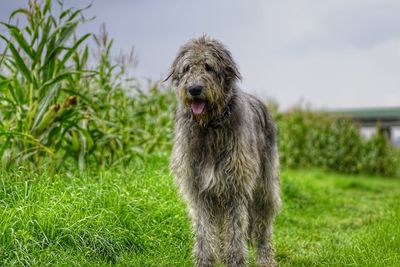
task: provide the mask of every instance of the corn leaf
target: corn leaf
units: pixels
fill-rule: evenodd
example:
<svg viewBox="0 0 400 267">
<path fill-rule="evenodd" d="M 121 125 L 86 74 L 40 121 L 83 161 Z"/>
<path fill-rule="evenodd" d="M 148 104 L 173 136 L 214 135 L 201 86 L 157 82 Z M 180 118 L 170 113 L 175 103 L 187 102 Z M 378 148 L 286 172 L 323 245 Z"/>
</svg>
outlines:
<svg viewBox="0 0 400 267">
<path fill-rule="evenodd" d="M 28 81 L 32 83 L 33 81 L 31 74 L 31 72 L 26 65 L 24 61 L 13 44 L 4 36 L 0 34 L 0 38 L 6 41 L 7 42 L 12 54 L 14 59 L 15 59 L 15 66 L 20 70 L 22 74 Z"/>
<path fill-rule="evenodd" d="M 1 24 L 7 27 L 11 35 L 18 44 L 26 53 L 33 61 L 35 58 L 34 52 L 30 45 L 27 43 L 21 31 L 16 27 L 12 25 L 1 22 L 0 23 Z"/>
<path fill-rule="evenodd" d="M 71 55 L 75 52 L 77 52 L 78 48 L 88 37 L 92 36 L 92 34 L 85 34 L 85 35 L 75 42 L 75 43 L 72 47 L 68 49 L 68 51 L 64 56 L 60 63 L 61 67 L 62 66 L 70 59 Z"/>
<path fill-rule="evenodd" d="M 36 117 L 35 118 L 32 128 L 32 133 L 37 128 L 41 121 L 48 108 L 52 102 L 56 97 L 60 89 L 60 84 L 56 83 L 53 83 L 47 93 L 42 100 L 39 105 L 38 113 Z"/>
<path fill-rule="evenodd" d="M 21 13 L 26 15 L 27 16 L 29 15 L 29 11 L 28 10 L 23 8 L 19 8 L 19 9 L 14 10 L 9 17 L 9 20 L 13 19 L 14 16 L 18 14 L 22 14 Z"/>
</svg>

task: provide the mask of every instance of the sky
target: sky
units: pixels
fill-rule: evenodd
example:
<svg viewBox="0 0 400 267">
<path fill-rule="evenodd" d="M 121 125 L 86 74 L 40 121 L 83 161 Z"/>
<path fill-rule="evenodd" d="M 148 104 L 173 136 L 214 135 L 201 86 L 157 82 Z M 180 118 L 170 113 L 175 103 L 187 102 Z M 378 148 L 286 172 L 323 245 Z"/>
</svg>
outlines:
<svg viewBox="0 0 400 267">
<path fill-rule="evenodd" d="M 133 45 L 139 62 L 133 74 L 139 77 L 150 78 L 154 81 L 164 78 L 180 46 L 192 38 L 206 34 L 223 42 L 231 52 L 244 79 L 239 85 L 243 90 L 254 94 L 263 100 L 273 99 L 279 103 L 281 109 L 286 109 L 298 104 L 307 105 L 317 109 L 333 109 L 363 107 L 381 107 L 400 106 L 400 0 L 327 0 L 323 1 L 309 0 L 260 0 L 246 1 L 232 0 L 204 1 L 172 0 L 94 0 L 92 6 L 86 13 L 87 17 L 96 16 L 94 20 L 88 22 L 79 29 L 80 33 L 97 32 L 101 23 L 106 23 L 108 32 L 114 39 L 114 50 L 117 55 L 121 49 L 128 53 Z M 5 21 L 12 10 L 25 4 L 27 0 L 0 0 L 0 20 Z M 91 2 L 83 0 L 67 0 L 64 5 L 82 7 Z"/>
</svg>

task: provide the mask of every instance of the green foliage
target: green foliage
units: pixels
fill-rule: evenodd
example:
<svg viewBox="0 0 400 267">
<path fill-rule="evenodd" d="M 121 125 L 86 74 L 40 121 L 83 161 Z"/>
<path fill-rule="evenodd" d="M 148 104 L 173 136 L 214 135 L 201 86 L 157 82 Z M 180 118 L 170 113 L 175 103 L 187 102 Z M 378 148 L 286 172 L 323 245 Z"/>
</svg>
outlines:
<svg viewBox="0 0 400 267">
<path fill-rule="evenodd" d="M 363 173 L 378 174 L 388 176 L 394 176 L 398 174 L 399 170 L 399 158 L 395 148 L 391 144 L 389 140 L 383 134 L 379 127 L 376 134 L 370 140 L 366 140 L 362 137 L 356 124 L 348 119 L 341 118 L 327 113 L 310 111 L 298 108 L 283 114 L 276 114 L 278 129 L 279 150 L 282 164 L 288 167 L 310 167 L 315 166 L 347 173 Z"/>
<path fill-rule="evenodd" d="M 82 121 L 82 115 L 77 106 L 77 93 L 81 86 L 74 76 L 78 74 L 83 74 L 85 70 L 67 65 L 72 55 L 78 55 L 78 48 L 91 34 L 87 34 L 76 40 L 72 40 L 72 34 L 79 23 L 82 10 L 65 10 L 57 19 L 51 14 L 52 6 L 51 1 L 47 1 L 40 7 L 36 1 L 30 1 L 28 9 L 18 9 L 11 14 L 10 21 L 17 15 L 21 15 L 27 22 L 27 26 L 21 29 L 14 25 L 2 22 L 1 24 L 8 30 L 9 36 L 0 35 L 6 44 L 1 67 L 3 72 L 0 89 L 0 114 L 1 122 L 0 127 L 1 141 L 3 145 L 0 151 L 3 163 L 6 167 L 10 162 L 17 162 L 28 161 L 36 164 L 40 155 L 44 152 L 50 157 L 50 163 L 54 165 L 57 151 L 66 146 L 65 140 L 72 134 L 83 134 L 77 122 Z M 81 60 L 80 64 L 86 64 Z"/>
<path fill-rule="evenodd" d="M 36 174 L 22 167 L 17 171 L 0 172 L 0 263 L 4 266 L 192 266 L 191 252 L 193 239 L 185 206 L 179 199 L 168 170 L 168 157 L 153 157 L 146 158 L 146 163 L 133 162 L 126 168 L 113 168 L 94 173 L 56 174 L 52 179 L 46 174 Z M 318 170 L 284 170 L 281 174 L 283 209 L 275 222 L 274 239 L 279 266 L 396 266 L 400 259 L 398 251 L 400 243 L 400 207 L 398 203 L 400 180 L 354 175 L 340 175 Z M 255 266 L 254 248 L 250 248 L 250 266 Z"/>
<path fill-rule="evenodd" d="M 155 144 L 168 147 L 174 105 L 174 101 L 169 92 L 159 90 L 157 85 L 150 85 L 150 92 L 145 94 L 141 91 L 139 82 L 127 78 L 124 64 L 112 61 L 110 53 L 113 44 L 103 26 L 99 35 L 86 34 L 78 38 L 74 30 L 85 21 L 82 9 L 64 9 L 62 0 L 57 2 L 62 11 L 54 17 L 52 0 L 47 0 L 41 3 L 31 0 L 27 9 L 18 9 L 11 14 L 10 21 L 19 15 L 28 22 L 22 29 L 10 23 L 2 22 L 3 27 L 8 30 L 8 36 L 0 35 L 5 44 L 5 50 L 0 61 L 0 151 L 3 167 L 15 165 L 30 165 L 37 168 L 45 164 L 50 164 L 52 172 L 73 163 L 84 169 L 87 163 L 94 162 L 101 166 L 107 166 L 120 162 L 125 162 L 154 150 Z M 97 59 L 89 60 L 89 48 L 85 43 L 88 38 L 93 38 L 98 46 Z M 89 62 L 96 63 L 94 67 L 88 68 Z"/>
</svg>

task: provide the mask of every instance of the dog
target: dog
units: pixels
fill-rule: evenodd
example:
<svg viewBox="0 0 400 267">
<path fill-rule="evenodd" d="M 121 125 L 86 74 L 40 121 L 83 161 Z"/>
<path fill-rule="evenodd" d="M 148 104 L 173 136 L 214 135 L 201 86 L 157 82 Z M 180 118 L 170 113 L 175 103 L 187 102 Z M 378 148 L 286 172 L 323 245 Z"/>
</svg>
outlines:
<svg viewBox="0 0 400 267">
<path fill-rule="evenodd" d="M 272 241 L 273 221 L 281 207 L 279 172 L 279 159 L 277 149 L 275 124 L 265 105 L 256 98 L 240 90 L 237 83 L 242 77 L 230 53 L 222 43 L 207 36 L 202 36 L 190 41 L 181 47 L 171 67 L 167 80 L 171 80 L 176 92 L 178 101 L 175 119 L 175 135 L 171 158 L 170 167 L 181 195 L 187 204 L 195 235 L 193 254 L 196 266 L 215 266 L 219 261 L 228 266 L 247 266 L 247 243 L 253 243 L 256 248 L 257 264 L 261 266 L 276 266 L 274 247 Z"/>
</svg>

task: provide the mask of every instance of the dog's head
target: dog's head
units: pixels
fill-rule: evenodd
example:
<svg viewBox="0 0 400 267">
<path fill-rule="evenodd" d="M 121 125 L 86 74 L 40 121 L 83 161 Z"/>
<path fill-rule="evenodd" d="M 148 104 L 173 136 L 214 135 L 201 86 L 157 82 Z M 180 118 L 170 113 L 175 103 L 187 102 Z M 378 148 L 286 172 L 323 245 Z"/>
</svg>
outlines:
<svg viewBox="0 0 400 267">
<path fill-rule="evenodd" d="M 190 41 L 181 47 L 175 60 L 172 65 L 170 73 L 166 80 L 171 79 L 174 85 L 177 89 L 178 96 L 183 105 L 188 111 L 192 113 L 194 119 L 202 124 L 206 124 L 210 120 L 223 112 L 232 95 L 232 91 L 235 83 L 240 78 L 240 74 L 234 61 L 229 51 L 218 41 L 205 36 Z"/>
</svg>

